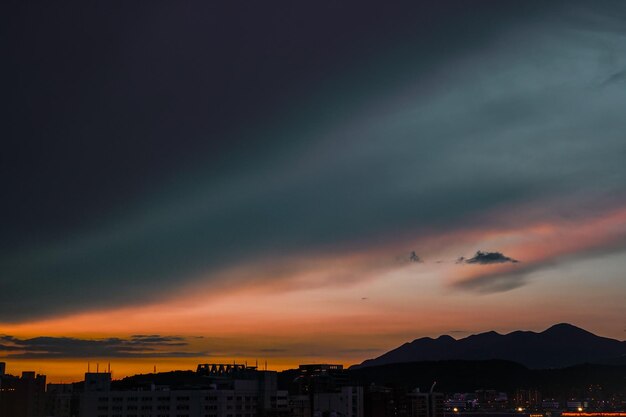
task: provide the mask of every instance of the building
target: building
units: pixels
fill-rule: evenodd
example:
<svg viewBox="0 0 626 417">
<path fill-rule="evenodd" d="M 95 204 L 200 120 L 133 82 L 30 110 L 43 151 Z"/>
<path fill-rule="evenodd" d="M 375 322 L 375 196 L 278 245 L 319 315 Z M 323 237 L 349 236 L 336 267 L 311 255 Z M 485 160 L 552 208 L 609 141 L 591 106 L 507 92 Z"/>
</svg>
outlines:
<svg viewBox="0 0 626 417">
<path fill-rule="evenodd" d="M 103 392 L 110 391 L 111 387 L 111 373 L 107 372 L 99 373 L 87 372 L 86 374 L 85 372 L 84 389 L 85 392 Z"/>
<path fill-rule="evenodd" d="M 306 364 L 299 366 L 298 370 L 299 374 L 296 380 L 298 394 L 320 393 L 327 392 L 337 392 L 341 387 L 351 385 L 347 371 L 341 365 L 335 364 Z"/>
<path fill-rule="evenodd" d="M 514 394 L 512 401 L 514 407 L 526 409 L 526 408 L 535 409 L 540 407 L 542 403 L 542 399 L 541 394 L 538 390 L 534 389 L 517 389 Z"/>
<path fill-rule="evenodd" d="M 79 412 L 78 407 L 78 394 L 74 384 L 56 384 L 48 383 L 46 391 L 46 399 L 45 416 L 64 417 L 77 417 Z"/>
<path fill-rule="evenodd" d="M 337 392 L 324 392 L 312 394 L 313 417 L 364 417 L 363 400 L 363 387 L 357 386 L 344 386 Z"/>
<path fill-rule="evenodd" d="M 303 395 L 295 394 L 293 395 L 289 395 L 289 403 L 290 417 L 311 417 L 312 413 L 311 406 L 312 408 L 312 403 L 309 395 Z"/>
<path fill-rule="evenodd" d="M 0 377 L 0 417 L 40 417 L 44 416 L 45 404 L 45 397 L 46 375 L 38 375 L 31 371 L 25 371 L 20 378 L 5 374 Z"/>
<path fill-rule="evenodd" d="M 554 399 L 543 399 L 541 404 L 541 408 L 544 410 L 556 410 L 560 409 L 560 402 Z"/>
<path fill-rule="evenodd" d="M 6 371 L 6 363 L 4 362 L 0 362 L 0 377 L 4 375 L 5 375 Z"/>
<path fill-rule="evenodd" d="M 85 387 L 80 400 L 80 417 L 227 417 L 288 416 L 288 392 L 277 390 L 277 373 L 272 371 L 259 371 L 255 368 L 242 365 L 204 364 L 199 366 L 195 375 L 182 385 L 157 385 L 153 383 L 148 386 L 140 384 L 122 389 L 115 389 L 111 384 L 111 377 L 110 373 L 96 374 L 86 374 Z"/>
<path fill-rule="evenodd" d="M 398 403 L 394 390 L 390 388 L 373 384 L 368 386 L 365 393 L 364 404 L 364 417 L 394 417 L 398 415 L 397 410 Z"/>
<path fill-rule="evenodd" d="M 411 417 L 444 417 L 444 394 L 435 392 L 427 393 L 422 393 L 418 391 L 414 391 L 407 395 L 408 409 L 408 415 Z"/>
<path fill-rule="evenodd" d="M 306 364 L 299 367 L 289 391 L 290 395 L 289 400 L 290 416 L 299 417 L 331 417 L 335 416 L 350 417 L 364 417 L 364 392 L 363 387 L 359 386 L 350 380 L 349 375 L 342 365 L 334 364 Z"/>
</svg>

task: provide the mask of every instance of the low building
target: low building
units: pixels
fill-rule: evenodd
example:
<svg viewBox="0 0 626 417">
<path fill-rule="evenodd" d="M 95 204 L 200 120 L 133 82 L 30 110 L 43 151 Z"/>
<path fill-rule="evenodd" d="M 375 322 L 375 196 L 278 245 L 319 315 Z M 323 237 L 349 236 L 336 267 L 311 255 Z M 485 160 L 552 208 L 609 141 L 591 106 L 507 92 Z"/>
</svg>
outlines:
<svg viewBox="0 0 626 417">
<path fill-rule="evenodd" d="M 86 375 L 84 392 L 81 396 L 80 405 L 80 417 L 227 417 L 288 416 L 288 392 L 276 390 L 276 371 L 259 371 L 255 368 L 241 365 L 236 366 L 216 364 L 199 366 L 197 376 L 187 387 L 151 384 L 148 388 L 143 385 L 131 386 L 123 390 L 111 388 L 110 374 Z"/>
</svg>

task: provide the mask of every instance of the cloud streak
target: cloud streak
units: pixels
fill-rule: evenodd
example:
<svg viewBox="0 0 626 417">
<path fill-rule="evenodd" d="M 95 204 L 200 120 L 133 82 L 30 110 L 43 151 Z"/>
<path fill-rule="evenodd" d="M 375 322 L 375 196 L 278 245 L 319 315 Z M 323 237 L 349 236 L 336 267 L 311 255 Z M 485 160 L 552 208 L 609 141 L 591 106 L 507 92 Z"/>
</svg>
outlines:
<svg viewBox="0 0 626 417">
<path fill-rule="evenodd" d="M 121 338 L 85 339 L 66 337 L 48 337 L 44 336 L 32 338 L 19 338 L 3 334 L 0 338 L 0 357 L 15 359 L 42 359 L 65 358 L 151 358 L 174 357 L 190 357 L 207 356 L 206 352 L 182 351 L 178 349 L 187 349 L 189 344 L 186 338 L 175 336 L 145 335 L 136 335 L 126 339 Z"/>
<path fill-rule="evenodd" d="M 15 144 L 35 151 L 43 146 L 26 141 L 31 137 L 62 144 L 52 154 L 36 154 L 2 177 L 13 179 L 4 218 L 17 220 L 7 225 L 0 262 L 0 322 L 14 322 L 152 302 L 178 296 L 192 288 L 205 288 L 207 295 L 240 284 L 284 288 L 355 284 L 394 267 L 376 259 L 353 264 L 353 253 L 366 255 L 425 236 L 501 227 L 485 214 L 571 196 L 574 206 L 602 195 L 624 195 L 626 180 L 623 109 L 626 105 L 625 89 L 602 87 L 602 80 L 611 79 L 626 67 L 626 41 L 620 19 L 626 6 L 616 1 L 592 7 L 582 3 L 535 3 L 522 7 L 489 2 L 456 14 L 453 2 L 432 10 L 421 1 L 407 10 L 393 8 L 382 17 L 378 6 L 363 9 L 363 27 L 348 35 L 339 17 L 327 34 L 307 21 L 311 11 L 294 7 L 288 20 L 272 16 L 272 31 L 248 25 L 265 19 L 236 14 L 242 30 L 231 47 L 208 44 L 206 40 L 231 38 L 225 28 L 214 37 L 204 32 L 220 25 L 207 25 L 204 19 L 161 9 L 154 12 L 155 21 L 118 40 L 124 57 L 111 61 L 130 66 L 112 75 L 83 70 L 76 96 L 110 78 L 112 87 L 97 92 L 97 104 L 67 103 L 56 119 L 34 124 L 30 113 L 8 118 L 24 121 L 12 131 Z M 473 271 L 454 276 L 458 288 L 474 291 L 505 291 L 529 283 L 522 277 L 501 281 Z M 32 91 L 47 91 L 45 74 L 34 74 L 28 91 L 17 92 L 15 111 L 68 96 L 63 89 L 47 100 L 32 99 Z M 530 267 L 542 261 L 532 247 L 491 246 L 515 255 Z M 187 22 L 174 39 L 157 43 L 172 20 Z M 359 36 L 369 34 L 378 20 L 388 37 L 365 43 Z M 476 259 L 492 268 L 511 267 L 512 258 Z M 237 71 L 209 72 L 216 62 L 240 62 Z M 288 106 L 267 110 L 285 84 Z M 338 35 L 342 49 L 328 48 L 317 39 Z M 152 80 L 138 62 L 158 62 Z M 108 37 L 102 35 L 100 54 L 110 56 Z M 319 267 L 318 260 L 336 259 L 335 269 Z M 351 17 L 353 9 L 339 5 L 337 16 Z M 63 156 L 84 142 L 86 147 L 69 158 Z M 519 224 L 513 215 L 504 229 L 513 229 Z M 558 255 L 535 241 L 548 258 Z M 54 66 L 31 65 L 25 68 L 33 71 Z M 141 165 L 147 149 L 152 163 Z M 227 130 L 231 126 L 245 126 L 244 132 Z M 169 166 L 169 175 L 162 174 L 161 165 Z M 585 240 L 578 251 L 594 245 Z M 210 51 L 207 61 L 197 51 Z M 104 126 L 120 127 L 102 133 Z M 117 113 L 132 115 L 117 120 Z"/>
</svg>

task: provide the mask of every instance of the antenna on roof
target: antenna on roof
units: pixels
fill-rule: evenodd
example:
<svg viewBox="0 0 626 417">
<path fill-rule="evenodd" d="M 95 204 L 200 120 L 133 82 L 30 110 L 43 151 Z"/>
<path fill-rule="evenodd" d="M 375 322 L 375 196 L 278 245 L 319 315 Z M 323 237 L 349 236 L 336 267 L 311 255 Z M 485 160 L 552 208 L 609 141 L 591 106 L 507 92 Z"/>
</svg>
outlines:
<svg viewBox="0 0 626 417">
<path fill-rule="evenodd" d="M 99 373 L 99 363 L 97 363 L 97 366 L 96 373 Z"/>
<path fill-rule="evenodd" d="M 88 373 L 90 373 L 90 362 L 88 362 Z"/>
<path fill-rule="evenodd" d="M 437 382 L 435 380 L 431 387 L 430 392 L 432 394 L 434 390 L 435 386 Z"/>
</svg>

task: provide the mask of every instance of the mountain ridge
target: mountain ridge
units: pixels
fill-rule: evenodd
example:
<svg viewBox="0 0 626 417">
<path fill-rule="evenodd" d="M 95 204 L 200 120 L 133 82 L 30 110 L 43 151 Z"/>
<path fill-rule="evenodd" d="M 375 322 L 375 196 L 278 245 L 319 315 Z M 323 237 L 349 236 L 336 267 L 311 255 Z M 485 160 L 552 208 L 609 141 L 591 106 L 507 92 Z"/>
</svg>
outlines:
<svg viewBox="0 0 626 417">
<path fill-rule="evenodd" d="M 586 330 L 568 323 L 558 323 L 541 332 L 519 330 L 504 334 L 493 331 L 484 332 L 457 339 L 448 335 L 442 335 L 436 338 L 426 337 L 415 339 L 385 353 L 377 358 L 365 360 L 360 364 L 352 366 L 356 369 L 364 367 L 407 362 L 449 360 L 488 360 L 495 359 L 512 361 L 534 369 L 560 368 L 585 363 L 621 363 L 626 355 L 626 341 L 621 341 L 596 335 Z"/>
</svg>

